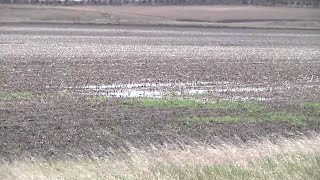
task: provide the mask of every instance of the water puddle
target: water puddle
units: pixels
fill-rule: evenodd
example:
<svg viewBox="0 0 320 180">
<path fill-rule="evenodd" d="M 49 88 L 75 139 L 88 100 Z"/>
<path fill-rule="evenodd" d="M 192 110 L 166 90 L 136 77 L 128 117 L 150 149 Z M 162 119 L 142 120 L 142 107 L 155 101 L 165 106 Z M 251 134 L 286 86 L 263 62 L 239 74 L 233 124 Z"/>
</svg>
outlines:
<svg viewBox="0 0 320 180">
<path fill-rule="evenodd" d="M 229 98 L 232 99 L 245 100 L 268 101 L 272 99 L 260 96 L 259 94 L 273 91 L 274 87 L 266 87 L 249 85 L 245 85 L 233 84 L 229 82 L 189 82 L 185 83 L 177 82 L 171 82 L 167 83 L 132 83 L 126 84 L 118 83 L 120 84 L 100 85 L 95 85 L 75 87 L 66 88 L 74 91 L 72 92 L 79 93 L 85 95 L 99 95 L 108 97 L 125 98 L 137 98 L 142 97 L 157 98 L 176 97 L 201 96 L 209 96 Z"/>
</svg>

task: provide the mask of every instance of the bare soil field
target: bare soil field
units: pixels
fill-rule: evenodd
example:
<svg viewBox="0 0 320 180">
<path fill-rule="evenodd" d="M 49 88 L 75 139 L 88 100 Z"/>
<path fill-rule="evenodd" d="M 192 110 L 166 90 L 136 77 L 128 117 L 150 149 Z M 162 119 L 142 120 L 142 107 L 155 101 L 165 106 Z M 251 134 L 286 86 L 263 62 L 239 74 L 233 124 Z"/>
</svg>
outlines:
<svg viewBox="0 0 320 180">
<path fill-rule="evenodd" d="M 68 6 L 37 6 L 15 5 L 0 5 L 0 22 L 42 22 L 87 23 L 110 24 L 124 24 L 143 25 L 147 24 L 152 25 L 190 26 L 239 27 L 264 28 L 287 28 L 310 29 L 319 29 L 320 25 L 320 14 L 318 9 L 308 8 L 263 7 L 247 6 Z"/>
<path fill-rule="evenodd" d="M 303 30 L 267 30 L 160 27 L 83 25 L 11 25 L 0 25 L 0 153 L 1 159 L 14 159 L 30 156 L 48 159 L 75 158 L 79 155 L 89 156 L 107 156 L 134 148 L 146 150 L 157 148 L 183 149 L 186 145 L 195 146 L 199 145 L 214 146 L 227 142 L 237 145 L 267 139 L 274 143 L 279 143 L 280 137 L 294 139 L 303 136 L 311 137 L 319 132 L 320 72 L 320 36 L 319 31 Z"/>
</svg>

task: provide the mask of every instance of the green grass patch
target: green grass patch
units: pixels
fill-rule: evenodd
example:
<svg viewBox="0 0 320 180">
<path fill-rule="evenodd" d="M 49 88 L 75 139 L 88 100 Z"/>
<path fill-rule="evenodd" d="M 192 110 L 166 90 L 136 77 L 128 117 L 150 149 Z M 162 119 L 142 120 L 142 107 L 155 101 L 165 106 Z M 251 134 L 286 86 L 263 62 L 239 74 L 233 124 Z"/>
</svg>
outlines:
<svg viewBox="0 0 320 180">
<path fill-rule="evenodd" d="M 270 121 L 283 122 L 287 122 L 293 124 L 305 124 L 306 121 L 310 118 L 302 114 L 296 114 L 285 112 L 271 112 L 269 113 L 264 113 L 260 115 L 260 121 Z"/>
<path fill-rule="evenodd" d="M 84 100 L 86 101 L 84 102 L 91 103 L 101 103 L 106 102 L 108 101 L 108 97 L 104 96 L 85 96 Z"/>
<path fill-rule="evenodd" d="M 193 116 L 189 117 L 183 118 L 183 121 L 187 121 L 185 122 L 190 123 L 207 122 L 238 122 L 243 121 L 250 122 L 255 121 L 255 119 L 249 118 L 243 118 L 235 116 L 226 116 L 208 117 L 200 117 Z"/>
<path fill-rule="evenodd" d="M 320 102 L 307 102 L 305 103 L 304 104 L 304 108 L 309 109 L 316 110 L 320 110 Z"/>
<path fill-rule="evenodd" d="M 226 100 L 220 101 L 202 101 L 194 99 L 161 99 L 145 98 L 147 99 L 132 100 L 128 100 L 123 102 L 124 105 L 141 106 L 147 107 L 168 108 L 207 108 L 223 110 L 247 111 L 252 112 L 256 112 L 265 110 L 265 107 L 262 106 L 258 104 L 254 103 L 239 101 L 230 101 Z"/>
<path fill-rule="evenodd" d="M 0 100 L 3 101 L 20 100 L 29 100 L 33 98 L 34 96 L 35 95 L 31 92 L 27 91 L 16 91 L 12 92 L 0 91 Z"/>
<path fill-rule="evenodd" d="M 306 104 L 305 102 L 303 106 L 305 111 L 310 115 L 319 116 L 320 118 L 320 102 L 307 102 Z"/>
<path fill-rule="evenodd" d="M 56 92 L 49 92 L 43 93 L 38 95 L 38 99 L 39 98 L 42 100 L 47 101 L 51 101 L 55 100 L 64 99 L 68 96 L 71 95 L 67 93 L 62 91 L 58 91 Z"/>
<path fill-rule="evenodd" d="M 203 102 L 192 99 L 141 99 L 136 101 L 135 101 L 133 105 L 138 105 L 146 107 L 150 107 L 169 108 L 184 108 L 182 107 L 197 108 L 204 107 L 207 105 Z"/>
</svg>

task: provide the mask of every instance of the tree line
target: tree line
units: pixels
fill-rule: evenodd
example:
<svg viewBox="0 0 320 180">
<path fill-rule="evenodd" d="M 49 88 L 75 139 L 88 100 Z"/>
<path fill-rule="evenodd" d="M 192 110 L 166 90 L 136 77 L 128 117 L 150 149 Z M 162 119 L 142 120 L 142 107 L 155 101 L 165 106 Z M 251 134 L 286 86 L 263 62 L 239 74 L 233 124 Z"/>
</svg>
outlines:
<svg viewBox="0 0 320 180">
<path fill-rule="evenodd" d="M 306 7 L 319 7 L 320 0 L 0 0 L 0 4 L 40 4 L 71 5 L 114 5 L 135 4 L 158 5 L 254 5 L 275 6 L 281 5 L 285 6 Z"/>
</svg>

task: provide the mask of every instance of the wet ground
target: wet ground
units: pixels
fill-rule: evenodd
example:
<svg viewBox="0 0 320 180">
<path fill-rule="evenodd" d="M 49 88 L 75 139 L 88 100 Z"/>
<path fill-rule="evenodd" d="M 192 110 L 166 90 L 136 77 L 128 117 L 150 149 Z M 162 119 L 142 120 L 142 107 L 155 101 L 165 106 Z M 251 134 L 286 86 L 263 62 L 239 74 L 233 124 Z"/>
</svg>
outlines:
<svg viewBox="0 0 320 180">
<path fill-rule="evenodd" d="M 97 93 L 97 88 L 85 88 L 101 86 L 98 92 L 108 94 L 111 90 L 114 96 L 122 96 L 118 88 L 102 88 L 110 86 L 137 84 L 149 83 L 160 84 L 168 84 L 163 89 L 159 89 L 154 93 L 157 97 L 165 91 L 175 91 L 179 94 L 183 84 L 195 85 L 188 88 L 189 94 L 196 91 L 219 97 L 222 96 L 221 92 L 237 92 L 234 96 L 241 98 L 247 98 L 251 96 L 255 99 L 259 98 L 268 99 L 319 100 L 319 95 L 320 65 L 319 61 L 320 53 L 320 33 L 315 31 L 257 30 L 225 29 L 192 29 L 139 27 L 113 26 L 69 26 L 65 25 L 46 27 L 40 26 L 0 27 L 1 64 L 2 76 L 5 82 L 2 86 L 6 89 L 25 89 L 41 91 L 52 89 L 66 89 L 70 90 L 82 89 L 84 93 Z M 150 91 L 155 89 L 147 88 L 145 92 L 146 96 L 151 96 Z M 144 90 L 134 85 L 139 94 Z M 205 87 L 201 84 L 211 85 L 211 88 Z"/>
<path fill-rule="evenodd" d="M 279 122 L 267 123 L 232 123 L 220 122 L 187 124 L 176 120 L 185 116 L 212 116 L 230 114 L 237 115 L 237 112 L 230 112 L 208 109 L 178 108 L 165 109 L 136 106 L 131 107 L 123 106 L 122 99 L 142 97 L 168 98 L 225 99 L 259 102 L 266 104 L 274 109 L 283 109 L 293 112 L 304 102 L 320 102 L 320 35 L 319 31 L 236 29 L 182 28 L 118 26 L 52 25 L 8 25 L 0 27 L 0 86 L 3 92 L 32 92 L 32 97 L 24 98 L 2 98 L 0 104 L 0 137 L 1 141 L 0 156 L 11 157 L 33 154 L 49 157 L 65 156 L 69 154 L 93 153 L 99 155 L 107 155 L 121 147 L 145 147 L 172 144 L 176 145 L 198 143 L 215 144 L 224 139 L 248 141 L 254 139 L 283 136 L 290 137 L 319 131 L 319 122 L 310 122 L 302 126 Z M 85 101 L 85 97 L 93 95 L 108 97 L 107 101 L 96 103 Z"/>
</svg>

